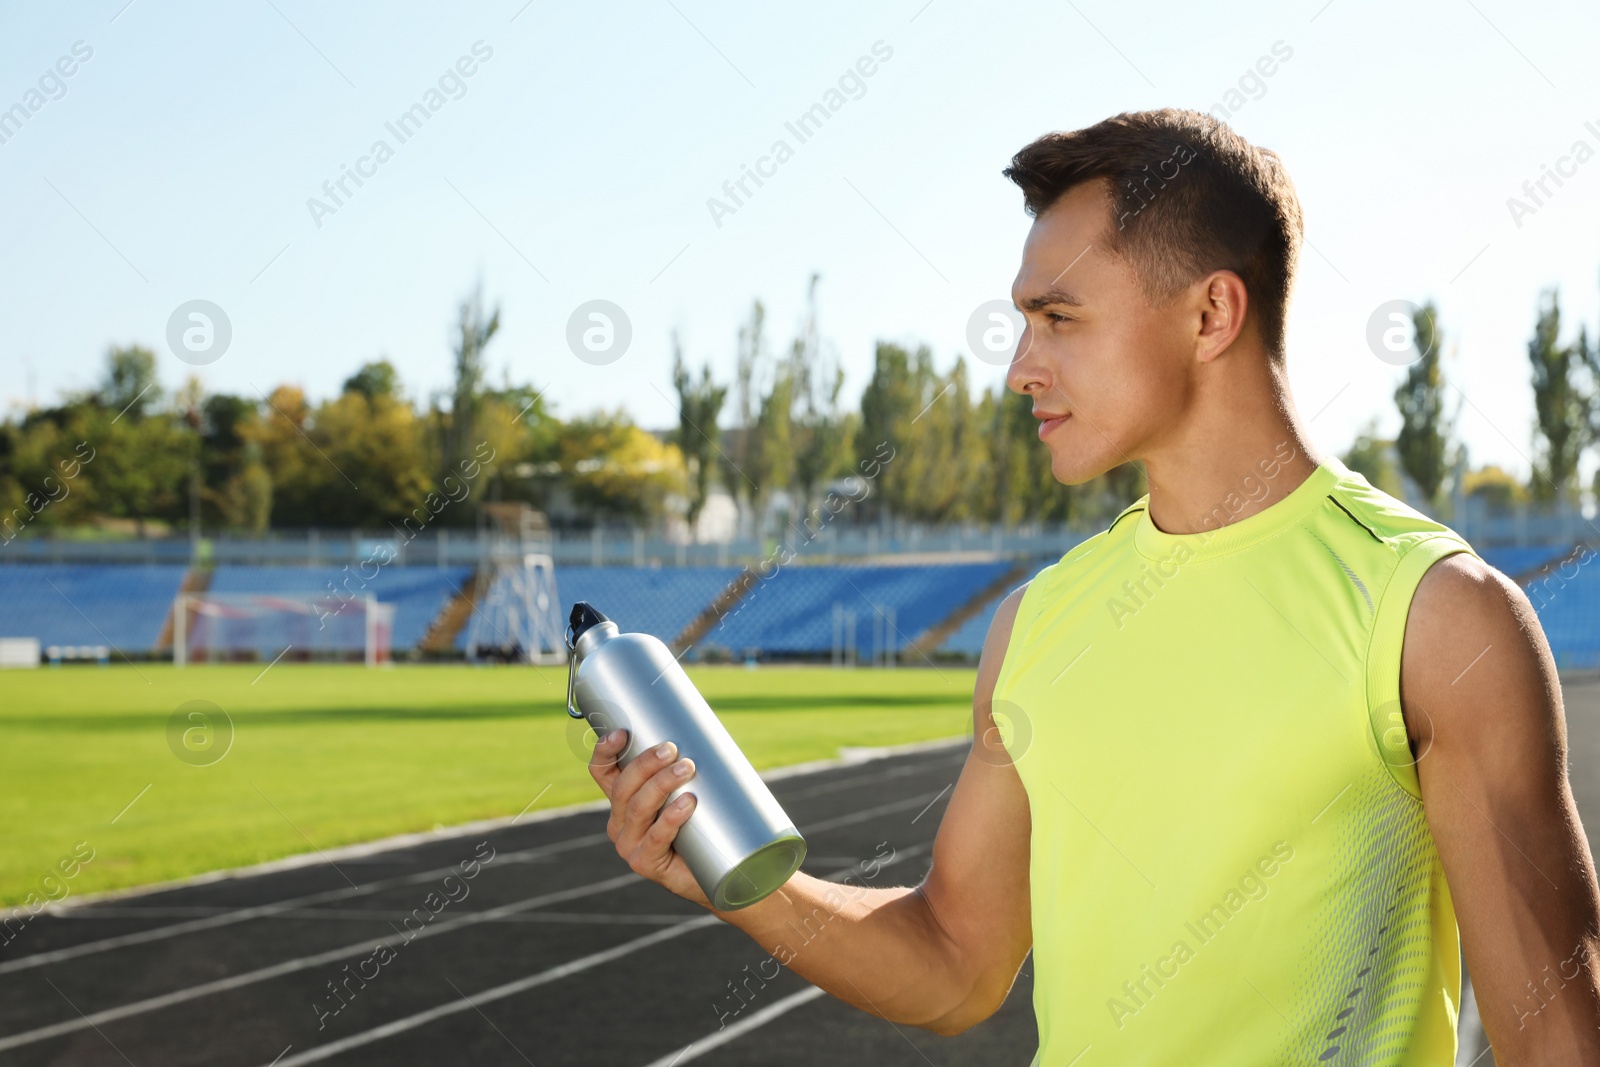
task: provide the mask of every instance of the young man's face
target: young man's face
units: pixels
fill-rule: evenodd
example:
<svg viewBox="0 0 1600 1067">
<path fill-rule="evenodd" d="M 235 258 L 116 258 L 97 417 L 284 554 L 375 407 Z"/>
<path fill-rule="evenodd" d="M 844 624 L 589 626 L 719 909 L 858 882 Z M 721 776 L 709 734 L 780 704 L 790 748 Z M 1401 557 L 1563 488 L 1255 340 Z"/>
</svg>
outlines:
<svg viewBox="0 0 1600 1067">
<path fill-rule="evenodd" d="M 1027 239 L 1011 297 L 1027 321 L 1006 379 L 1009 389 L 1031 396 L 1035 415 L 1059 416 L 1040 423 L 1039 433 L 1051 453 L 1052 475 L 1063 484 L 1080 484 L 1122 463 L 1143 456 L 1162 431 L 1172 426 L 1186 403 L 1194 336 L 1188 301 L 1182 297 L 1161 308 L 1150 303 L 1128 263 L 1110 250 L 1107 239 L 1114 221 L 1099 182 L 1075 186 L 1035 220 Z"/>
</svg>

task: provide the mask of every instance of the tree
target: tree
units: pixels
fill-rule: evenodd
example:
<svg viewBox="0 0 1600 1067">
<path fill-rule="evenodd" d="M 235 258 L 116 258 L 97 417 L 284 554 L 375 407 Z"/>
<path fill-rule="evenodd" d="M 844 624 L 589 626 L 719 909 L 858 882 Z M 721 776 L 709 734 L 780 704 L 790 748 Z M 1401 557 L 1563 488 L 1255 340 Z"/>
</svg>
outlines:
<svg viewBox="0 0 1600 1067">
<path fill-rule="evenodd" d="M 624 412 L 602 412 L 570 422 L 563 429 L 559 448 L 561 466 L 577 503 L 595 510 L 598 518 L 608 516 L 639 520 L 661 513 L 667 495 L 684 490 L 683 454 L 673 445 L 663 443 L 631 422 Z"/>
<path fill-rule="evenodd" d="M 127 418 L 138 419 L 156 407 L 162 395 L 155 373 L 155 357 L 150 350 L 137 345 L 113 349 L 108 352 L 106 371 L 98 394 L 102 404 L 115 413 L 125 413 Z"/>
<path fill-rule="evenodd" d="M 1448 452 L 1453 428 L 1443 409 L 1444 382 L 1441 367 L 1441 337 L 1437 325 L 1437 310 L 1431 299 L 1413 314 L 1414 346 L 1422 355 L 1407 368 L 1406 376 L 1393 395 L 1401 416 L 1401 426 L 1396 438 L 1395 445 L 1401 467 L 1416 485 L 1426 505 L 1434 505 L 1449 468 Z"/>
<path fill-rule="evenodd" d="M 271 518 L 272 482 L 262 463 L 260 448 L 246 439 L 245 426 L 259 418 L 259 402 L 235 395 L 211 394 L 200 402 L 200 464 L 202 523 L 256 533 L 267 528 Z"/>
<path fill-rule="evenodd" d="M 1581 380 L 1587 342 L 1584 334 L 1576 346 L 1560 344 L 1560 311 L 1558 295 L 1554 288 L 1542 292 L 1533 334 L 1527 349 L 1531 366 L 1537 426 L 1535 443 L 1539 453 L 1532 488 L 1535 499 L 1571 501 L 1579 455 L 1584 445 L 1593 403 Z"/>
<path fill-rule="evenodd" d="M 772 383 L 762 396 L 746 471 L 753 485 L 752 504 L 757 526 L 755 532 L 760 538 L 768 501 L 773 491 L 789 488 L 794 460 L 792 426 L 792 412 L 794 400 L 794 381 L 791 365 L 785 363 L 774 368 Z"/>
<path fill-rule="evenodd" d="M 132 521 L 142 536 L 149 520 L 181 521 L 187 514 L 188 490 L 196 438 L 180 418 L 167 414 L 152 414 L 136 421 L 130 417 L 117 418 L 117 412 L 106 408 L 90 417 L 85 436 L 97 453 L 80 478 L 86 480 L 96 512 L 104 516 Z"/>
<path fill-rule="evenodd" d="M 813 274 L 808 285 L 806 314 L 799 334 L 791 345 L 792 378 L 796 404 L 793 425 L 793 481 L 800 515 L 808 514 L 822 484 L 845 467 L 848 446 L 847 429 L 839 404 L 845 374 L 836 351 L 824 348 L 820 335 L 816 305 L 816 290 L 820 275 Z"/>
<path fill-rule="evenodd" d="M 309 439 L 312 409 L 300 388 L 281 384 L 269 394 L 258 418 L 243 420 L 237 424 L 238 432 L 264 469 L 272 489 L 271 520 L 276 525 L 309 526 L 317 523 L 319 497 L 325 490 L 326 474 L 338 479 L 337 473 L 327 469 L 327 461 L 316 453 Z"/>
<path fill-rule="evenodd" d="M 397 522 L 423 508 L 431 491 L 450 501 L 449 511 L 461 507 L 474 481 L 465 479 L 457 468 L 434 485 L 430 478 L 425 433 L 412 406 L 390 393 L 370 397 L 352 390 L 317 407 L 310 435 L 320 453 L 311 469 L 321 484 L 313 519 L 318 525 L 379 528 Z"/>
<path fill-rule="evenodd" d="M 440 419 L 443 431 L 439 461 L 439 481 L 459 470 L 461 462 L 469 462 L 481 439 L 478 423 L 484 390 L 486 347 L 500 328 L 500 313 L 498 307 L 486 316 L 482 304 L 481 283 L 459 306 L 455 346 L 453 350 L 454 380 L 449 415 Z M 466 521 L 464 515 L 457 522 Z"/>
<path fill-rule="evenodd" d="M 910 498 L 902 455 L 911 447 L 909 428 L 918 411 L 923 389 L 916 379 L 911 355 L 900 345 L 879 341 L 875 347 L 873 372 L 860 400 L 861 430 L 856 449 L 860 460 L 870 459 L 884 443 L 892 448 L 894 459 L 882 466 L 865 509 L 869 517 L 878 518 L 886 514 L 902 513 Z"/>
<path fill-rule="evenodd" d="M 1463 490 L 1466 497 L 1482 500 L 1491 515 L 1506 515 L 1516 506 L 1526 502 L 1527 491 L 1512 474 L 1493 464 L 1466 473 L 1463 480 Z"/>
<path fill-rule="evenodd" d="M 734 391 L 737 425 L 724 437 L 728 442 L 723 472 L 725 484 L 737 504 L 759 524 L 759 509 L 763 503 L 760 485 L 751 475 L 756 449 L 756 425 L 760 404 L 760 378 L 766 362 L 766 350 L 763 336 L 765 312 L 762 303 L 758 300 L 753 303 L 749 321 L 738 332 L 735 367 Z"/>
<path fill-rule="evenodd" d="M 908 445 L 907 453 L 897 453 L 894 462 L 903 464 L 901 470 L 910 491 L 900 505 L 902 515 L 922 522 L 944 522 L 967 518 L 965 504 L 970 442 L 963 440 L 962 427 L 969 402 L 964 361 L 958 357 L 949 375 L 940 375 L 934 370 L 930 351 L 919 349 L 914 362 L 914 380 L 921 388 L 920 403 L 903 429 Z"/>
<path fill-rule="evenodd" d="M 542 391 L 531 385 L 512 385 L 508 381 L 503 388 L 486 392 L 480 413 L 485 443 L 493 450 L 493 458 L 479 479 L 483 482 L 481 499 L 525 502 L 536 508 L 547 509 L 552 473 L 558 469 L 558 443 L 561 422 L 553 415 Z"/>
<path fill-rule="evenodd" d="M 717 423 L 728 392 L 727 387 L 714 384 L 709 364 L 703 364 L 698 382 L 692 380 L 684 362 L 678 336 L 673 334 L 673 379 L 679 406 L 679 424 L 674 440 L 685 460 L 687 468 L 688 500 L 686 519 L 692 536 L 709 494 L 710 479 L 719 459 L 718 438 L 720 434 Z"/>
<path fill-rule="evenodd" d="M 1376 420 L 1370 420 L 1353 441 L 1351 447 L 1341 458 L 1347 467 L 1364 476 L 1371 485 L 1395 497 L 1403 496 L 1402 487 L 1391 456 L 1393 443 L 1378 436 Z"/>
<path fill-rule="evenodd" d="M 392 363 L 386 359 L 364 363 L 354 375 L 344 381 L 341 392 L 349 393 L 354 392 L 366 397 L 369 401 L 381 397 L 390 397 L 397 396 L 399 391 L 398 373 Z"/>
</svg>

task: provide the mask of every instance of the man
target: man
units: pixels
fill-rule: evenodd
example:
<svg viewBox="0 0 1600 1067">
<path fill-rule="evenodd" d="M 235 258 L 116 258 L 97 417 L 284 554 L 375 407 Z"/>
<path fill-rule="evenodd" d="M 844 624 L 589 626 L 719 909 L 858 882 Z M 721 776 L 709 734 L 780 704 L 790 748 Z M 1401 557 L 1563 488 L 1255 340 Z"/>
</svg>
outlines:
<svg viewBox="0 0 1600 1067">
<path fill-rule="evenodd" d="M 974 703 L 974 741 L 938 831 L 931 870 L 919 886 L 842 891 L 805 873 L 750 909 L 718 914 L 776 954 L 816 908 L 835 916 L 782 963 L 836 997 L 893 1021 L 956 1035 L 997 1010 L 1031 947 L 1040 1045 L 1034 1064 L 1452 1064 L 1464 949 L 1484 1024 L 1500 1065 L 1600 1064 L 1600 892 L 1566 777 L 1565 725 L 1553 659 L 1526 597 L 1457 536 L 1313 449 L 1287 387 L 1284 322 L 1302 236 L 1300 205 L 1278 157 L 1198 112 L 1131 113 L 1029 144 L 1007 168 L 1034 219 L 1011 296 L 1027 321 L 1006 384 L 1031 399 L 1056 480 L 1077 485 L 1129 460 L 1143 463 L 1150 493 L 1001 603 L 980 659 Z M 693 807 L 660 809 L 677 784 L 671 752 L 614 767 L 621 732 L 597 745 L 591 770 L 613 803 L 608 833 L 633 870 L 709 908 L 670 842 Z"/>
</svg>

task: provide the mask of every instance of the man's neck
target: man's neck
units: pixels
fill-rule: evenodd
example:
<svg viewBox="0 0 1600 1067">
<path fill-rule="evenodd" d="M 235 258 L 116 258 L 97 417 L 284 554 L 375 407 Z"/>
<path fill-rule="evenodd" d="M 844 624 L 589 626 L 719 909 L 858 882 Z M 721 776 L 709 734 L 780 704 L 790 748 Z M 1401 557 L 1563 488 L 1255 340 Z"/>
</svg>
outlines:
<svg viewBox="0 0 1600 1067">
<path fill-rule="evenodd" d="M 1314 471 L 1322 460 L 1310 444 L 1280 373 L 1270 372 L 1265 388 L 1200 390 L 1184 421 L 1145 457 L 1151 521 L 1163 532 L 1179 534 L 1200 532 L 1249 517 L 1285 498 Z"/>
</svg>

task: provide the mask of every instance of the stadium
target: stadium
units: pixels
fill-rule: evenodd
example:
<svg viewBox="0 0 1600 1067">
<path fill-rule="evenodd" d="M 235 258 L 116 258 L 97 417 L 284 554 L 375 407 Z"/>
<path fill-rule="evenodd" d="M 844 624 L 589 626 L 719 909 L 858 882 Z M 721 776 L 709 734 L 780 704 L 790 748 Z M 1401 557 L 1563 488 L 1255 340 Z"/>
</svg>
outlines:
<svg viewBox="0 0 1600 1067">
<path fill-rule="evenodd" d="M 0 286 L 0 819 L 0 1067 L 508 1064 L 686 1067 L 1297 1062 L 1442 1067 L 1557 1061 L 1554 1034 L 1600 1033 L 1600 887 L 1588 894 L 1600 817 L 1600 407 L 1600 306 L 1593 282 L 1600 199 L 1541 180 L 1537 213 L 1515 195 L 1577 128 L 1547 107 L 1550 86 L 1582 87 L 1593 12 L 1386 12 L 1392 34 L 1431 43 L 1403 64 L 1374 63 L 1369 21 L 1345 4 L 1144 14 L 1111 6 L 820 5 L 787 14 L 706 0 L 605 11 L 514 1 L 410 11 L 277 0 L 256 10 L 121 1 L 0 13 L 0 185 L 13 209 Z M 1505 594 L 1492 641 L 1467 602 L 1425 598 L 1421 561 Z M 1414 150 L 1426 139 L 1495 147 L 1447 174 Z M 624 777 L 610 739 L 623 722 L 652 778 Z M 1078 229 L 1099 181 L 1109 227 Z"/>
<path fill-rule="evenodd" d="M 467 1047 L 496 1062 L 514 1045 L 581 1059 L 590 1037 L 561 1023 L 567 981 L 620 978 L 615 961 L 665 959 L 680 933 L 696 945 L 696 985 L 655 1001 L 650 1033 L 618 1034 L 610 1062 L 654 1062 L 663 1044 L 705 1062 L 758 1062 L 741 1032 L 820 1054 L 840 1045 L 901 1055 L 869 1019 L 760 963 L 761 954 L 606 864 L 599 811 L 579 760 L 593 740 L 561 714 L 563 605 L 588 600 L 633 629 L 661 636 L 682 660 L 812 841 L 807 868 L 860 874 L 847 857 L 893 843 L 884 885 L 915 878 L 970 733 L 970 670 L 999 599 L 1082 537 L 1064 530 L 1046 554 L 1037 535 L 1008 550 L 1004 531 L 880 532 L 867 556 L 865 535 L 835 539 L 824 562 L 795 551 L 733 563 L 743 545 L 719 545 L 727 564 L 674 563 L 679 545 L 555 538 L 538 513 L 519 505 L 478 536 L 377 543 L 370 533 L 211 543 L 201 563 L 164 561 L 192 548 L 185 540 L 87 544 L 18 541 L 0 569 L 0 601 L 9 605 L 8 663 L 31 655 L 41 668 L 7 675 L 11 775 L 49 796 L 48 817 L 10 835 L 1 980 L 12 993 L 0 1060 L 99 1063 L 102 1027 L 119 1045 L 175 1062 L 209 1062 L 224 1041 L 254 1062 L 393 1061 L 402 1047 L 428 1057 Z M 1600 589 L 1584 542 L 1485 546 L 1483 557 L 1527 587 L 1559 661 L 1576 678 L 1600 664 Z M 967 1034 L 925 1046 L 943 1062 L 986 1062 L 997 1046 L 1025 1058 L 1034 1039 L 1024 974 L 1001 1014 Z M 77 1016 L 38 977 L 74 983 L 95 972 L 142 976 L 75 999 Z M 437 918 L 420 902 L 464 862 L 479 874 Z M 51 855 L 62 825 L 95 825 L 73 854 Z M 443 1002 L 423 975 L 445 974 L 463 994 Z M 490 754 L 458 735 L 485 728 L 501 737 Z M 940 546 L 939 539 L 987 544 L 984 550 Z"/>
</svg>

